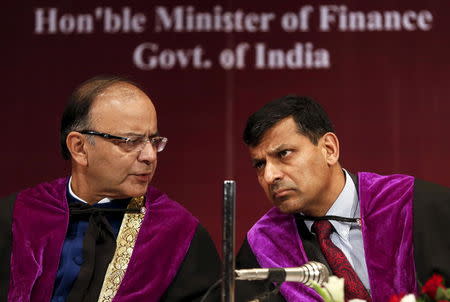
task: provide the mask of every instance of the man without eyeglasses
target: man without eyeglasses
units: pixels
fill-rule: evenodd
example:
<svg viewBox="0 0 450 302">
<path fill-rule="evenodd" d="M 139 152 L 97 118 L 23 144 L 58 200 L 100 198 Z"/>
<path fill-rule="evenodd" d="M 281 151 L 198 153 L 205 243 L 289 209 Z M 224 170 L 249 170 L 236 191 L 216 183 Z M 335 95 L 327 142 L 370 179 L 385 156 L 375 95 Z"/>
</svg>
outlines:
<svg viewBox="0 0 450 302">
<path fill-rule="evenodd" d="M 406 175 L 393 175 L 385 176 L 364 172 L 354 175 L 343 169 L 339 162 L 340 151 L 339 140 L 328 117 L 319 104 L 307 97 L 287 96 L 264 105 L 248 119 L 243 138 L 248 147 L 257 178 L 267 197 L 275 206 L 250 229 L 237 257 L 237 268 L 274 267 L 299 267 L 309 261 L 318 261 L 324 263 L 332 274 L 345 279 L 345 299 L 359 298 L 368 301 L 388 301 L 393 294 L 417 292 L 417 280 L 425 281 L 436 270 L 448 277 L 450 270 L 448 258 L 449 252 L 449 236 L 437 236 L 432 234 L 442 234 L 442 223 L 449 219 L 450 189 L 422 181 Z M 281 286 L 280 293 L 271 294 L 268 301 L 321 301 L 320 297 L 310 288 L 300 283 L 286 282 Z M 238 301 L 247 301 L 257 296 L 268 298 L 268 293 L 274 290 L 274 285 L 264 281 L 238 281 Z"/>
<path fill-rule="evenodd" d="M 12 239 L 2 241 L 2 250 L 9 250 L 2 257 L 2 285 L 6 291 L 9 277 L 8 301 L 117 301 L 199 301 L 203 294 L 220 276 L 220 260 L 209 234 L 187 210 L 150 185 L 157 166 L 157 153 L 163 150 L 168 140 L 158 133 L 156 110 L 151 100 L 137 85 L 125 79 L 109 76 L 100 76 L 89 80 L 79 86 L 72 95 L 62 117 L 61 130 L 61 145 L 64 158 L 70 160 L 72 165 L 71 177 L 63 178 L 31 188 L 6 198 L 11 211 L 2 215 L 2 225 L 12 233 Z M 210 301 L 216 301 L 217 297 L 212 296 Z"/>
</svg>

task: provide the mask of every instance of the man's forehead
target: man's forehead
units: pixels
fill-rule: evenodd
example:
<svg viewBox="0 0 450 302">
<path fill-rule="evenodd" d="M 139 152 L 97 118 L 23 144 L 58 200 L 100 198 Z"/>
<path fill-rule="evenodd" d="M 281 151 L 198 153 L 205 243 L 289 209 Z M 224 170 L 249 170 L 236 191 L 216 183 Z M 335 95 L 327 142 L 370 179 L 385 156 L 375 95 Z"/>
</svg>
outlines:
<svg viewBox="0 0 450 302">
<path fill-rule="evenodd" d="M 292 118 L 287 118 L 282 120 L 267 130 L 262 137 L 258 145 L 253 147 L 249 147 L 250 154 L 252 158 L 259 158 L 264 156 L 267 154 L 272 154 L 286 148 L 291 148 L 293 144 L 298 143 L 298 139 L 302 136 L 306 138 L 305 136 L 298 131 L 298 128 L 295 122 Z"/>
<path fill-rule="evenodd" d="M 150 132 L 152 133 L 157 131 L 157 118 L 154 106 L 150 99 L 140 90 L 131 84 L 125 83 L 117 83 L 110 87 L 97 97 L 94 102 L 90 114 L 90 118 L 93 126 L 104 127 L 108 129 L 126 131 L 132 133 L 137 133 L 142 134 L 145 127 L 145 133 Z"/>
<path fill-rule="evenodd" d="M 118 105 L 124 105 L 128 106 L 130 102 L 139 102 L 144 104 L 142 110 L 150 108 L 153 110 L 155 110 L 152 102 L 148 96 L 141 90 L 135 86 L 131 84 L 124 82 L 120 82 L 112 85 L 106 89 L 95 98 L 92 106 L 100 108 L 103 107 L 108 107 Z M 144 106 L 147 105 L 147 107 Z"/>
<path fill-rule="evenodd" d="M 145 93 L 143 92 L 137 87 L 131 84 L 124 82 L 119 82 L 113 84 L 100 93 L 96 98 L 104 98 L 113 97 L 122 100 L 126 100 L 135 97 L 139 95 L 145 95 Z"/>
<path fill-rule="evenodd" d="M 289 148 L 290 146 L 289 142 L 281 141 L 282 140 L 278 141 L 268 141 L 262 142 L 258 145 L 254 147 L 249 147 L 249 150 L 251 158 L 254 159 L 265 157 L 267 155 L 272 155 L 286 148 Z"/>
<path fill-rule="evenodd" d="M 267 147 L 274 144 L 281 144 L 283 140 L 285 140 L 296 134 L 299 135 L 298 129 L 296 124 L 294 120 L 290 117 L 282 120 L 277 123 L 265 131 L 260 140 L 258 145 L 255 148 L 262 146 Z"/>
<path fill-rule="evenodd" d="M 257 146 L 250 146 L 249 149 L 250 155 L 252 159 L 255 159 L 265 157 L 266 155 L 270 155 L 280 150 L 283 146 L 287 146 L 287 143 L 282 137 L 269 135 L 265 135 Z"/>
</svg>

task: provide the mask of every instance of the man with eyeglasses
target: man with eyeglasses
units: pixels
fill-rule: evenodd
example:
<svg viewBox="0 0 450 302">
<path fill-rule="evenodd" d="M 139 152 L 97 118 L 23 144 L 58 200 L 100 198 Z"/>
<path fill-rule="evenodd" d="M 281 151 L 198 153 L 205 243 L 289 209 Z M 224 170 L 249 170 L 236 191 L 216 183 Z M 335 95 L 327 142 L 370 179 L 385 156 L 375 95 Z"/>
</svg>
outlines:
<svg viewBox="0 0 450 302">
<path fill-rule="evenodd" d="M 106 301 L 199 301 L 208 288 L 220 277 L 220 260 L 214 245 L 207 232 L 189 212 L 157 189 L 150 186 L 157 164 L 157 153 L 163 151 L 168 139 L 159 135 L 155 107 L 147 95 L 132 82 L 118 77 L 103 76 L 90 79 L 82 84 L 74 91 L 64 112 L 61 124 L 61 145 L 64 158 L 71 161 L 72 167 L 71 177 L 63 178 L 28 189 L 8 198 L 4 204 L 11 206 L 11 211 L 4 211 L 0 222 L 8 235 L 12 233 L 12 237 L 1 242 L 1 251 L 7 251 L 0 260 L 2 269 L 0 277 L 5 299 L 9 281 L 8 301 L 50 301 L 55 302 Z M 213 295 L 210 301 L 217 301 L 218 297 Z"/>
</svg>

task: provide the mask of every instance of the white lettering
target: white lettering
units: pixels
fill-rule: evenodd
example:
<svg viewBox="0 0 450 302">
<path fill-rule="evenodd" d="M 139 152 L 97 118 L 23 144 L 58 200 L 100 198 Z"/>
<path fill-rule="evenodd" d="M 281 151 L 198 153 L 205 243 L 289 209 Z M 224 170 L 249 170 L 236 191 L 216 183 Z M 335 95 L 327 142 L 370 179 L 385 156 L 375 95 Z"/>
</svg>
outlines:
<svg viewBox="0 0 450 302">
<path fill-rule="evenodd" d="M 266 32 L 270 30 L 270 23 L 275 17 L 274 13 L 245 12 L 239 9 L 235 11 L 223 11 L 222 6 L 216 6 L 210 11 L 197 12 L 193 6 L 177 6 L 171 9 L 161 6 L 156 6 L 154 11 L 155 15 L 155 21 L 154 30 L 157 32 L 169 31 L 180 32 Z"/>
<path fill-rule="evenodd" d="M 202 46 L 197 46 L 191 49 L 164 49 L 159 52 L 159 46 L 158 44 L 146 42 L 139 45 L 135 50 L 133 54 L 133 62 L 139 69 L 146 70 L 152 70 L 158 68 L 166 70 L 178 67 L 182 69 L 185 69 L 191 66 L 195 69 L 207 69 L 211 67 L 211 62 L 208 60 L 203 60 L 204 52 Z"/>
<path fill-rule="evenodd" d="M 56 19 L 57 14 L 57 10 L 56 8 L 52 8 L 48 10 L 48 15 L 46 18 L 45 14 L 44 9 L 40 8 L 36 9 L 35 10 L 35 33 L 39 34 L 43 34 L 45 30 L 45 25 L 47 24 L 48 25 L 48 29 L 47 33 L 48 33 L 52 34 L 57 32 Z"/>
<path fill-rule="evenodd" d="M 415 21 L 417 16 L 415 12 L 413 11 L 406 11 L 403 15 L 402 22 L 403 28 L 404 28 L 409 31 L 413 31 L 416 29 L 414 20 Z"/>
<path fill-rule="evenodd" d="M 281 19 L 281 25 L 283 29 L 284 30 L 288 32 L 293 32 L 297 30 L 299 21 L 296 14 L 290 12 L 284 14 Z"/>
<path fill-rule="evenodd" d="M 245 66 L 245 57 L 246 53 L 249 48 L 249 44 L 247 43 L 241 43 L 237 45 L 236 50 L 236 56 L 235 54 L 236 60 L 236 69 L 243 69 Z"/>
<path fill-rule="evenodd" d="M 365 16 L 363 12 L 351 12 L 353 13 L 349 14 L 349 29 L 352 31 L 363 31 L 366 29 Z"/>
<path fill-rule="evenodd" d="M 397 31 L 401 30 L 400 13 L 396 11 L 388 11 L 384 13 L 385 21 L 385 26 L 386 30 L 393 30 Z"/>
<path fill-rule="evenodd" d="M 307 5 L 301 7 L 298 13 L 286 12 L 281 18 L 281 26 L 285 32 L 289 32 L 300 31 L 304 32 L 309 31 L 310 26 L 309 22 L 311 13 L 315 10 L 311 5 Z"/>
<path fill-rule="evenodd" d="M 379 31 L 383 30 L 382 19 L 382 17 L 380 13 L 376 11 L 371 11 L 373 12 L 369 12 L 367 16 L 367 29 L 370 31 Z"/>
<path fill-rule="evenodd" d="M 323 69 L 330 68 L 330 57 L 329 52 L 325 49 L 315 49 L 312 43 L 308 42 L 306 43 L 295 43 L 293 48 L 288 50 L 278 49 L 270 49 L 263 43 L 257 43 L 255 46 L 255 69 L 282 69 L 286 68 L 291 69 Z"/>
<path fill-rule="evenodd" d="M 306 5 L 301 8 L 299 13 L 300 25 L 300 30 L 304 32 L 309 31 L 309 17 L 313 11 L 315 9 L 310 5 Z"/>
<path fill-rule="evenodd" d="M 66 15 L 62 15 L 59 21 L 59 27 L 60 31 L 64 34 L 69 34 L 73 32 L 75 28 L 75 21 L 73 16 L 69 14 L 64 14 Z"/>
<path fill-rule="evenodd" d="M 420 29 L 424 31 L 427 31 L 431 30 L 431 24 L 433 21 L 433 16 L 431 12 L 429 11 L 420 11 L 418 16 L 417 19 L 417 24 Z"/>
<path fill-rule="evenodd" d="M 219 62 L 222 67 L 227 70 L 228 70 L 233 68 L 235 63 L 235 59 L 233 51 L 230 49 L 225 49 L 220 53 L 219 58 Z"/>
<path fill-rule="evenodd" d="M 239 43 L 236 47 L 234 51 L 231 49 L 225 49 L 220 53 L 219 58 L 219 62 L 222 67 L 223 68 L 227 70 L 234 69 L 243 69 L 245 66 L 245 57 L 247 52 L 249 48 L 249 44 L 247 43 Z"/>
<path fill-rule="evenodd" d="M 337 6 L 335 5 L 329 5 L 325 6 L 320 6 L 320 25 L 319 27 L 321 31 L 330 31 L 330 25 L 335 23 L 336 21 L 336 15 L 335 15 L 339 10 Z"/>
<path fill-rule="evenodd" d="M 143 32 L 145 29 L 146 16 L 140 13 L 133 14 L 130 7 L 123 7 L 120 13 L 115 13 L 111 7 L 106 7 L 104 10 L 104 31 L 107 33 L 131 33 L 129 32 L 139 33 Z"/>
<path fill-rule="evenodd" d="M 404 12 L 394 11 L 372 11 L 368 12 L 358 11 L 349 11 L 347 7 L 343 5 L 339 6 L 333 5 L 325 5 L 320 7 L 320 24 L 319 29 L 322 31 L 330 31 L 335 28 L 342 32 L 349 31 L 353 32 L 360 31 L 399 31 L 403 30 L 410 31 L 414 31 L 418 30 L 429 31 L 432 27 L 433 16 L 430 11 L 424 10 L 419 12 L 408 10 Z"/>
<path fill-rule="evenodd" d="M 49 8 L 46 15 L 46 10 L 42 8 L 37 8 L 39 9 L 35 9 L 35 27 L 34 32 L 37 34 L 55 34 L 59 32 L 63 34 L 79 33 L 80 34 L 86 33 L 87 34 L 94 32 L 94 23 L 93 16 L 88 14 L 81 14 L 77 15 L 69 14 L 63 14 L 60 18 L 58 15 L 58 10 L 55 8 Z"/>
</svg>

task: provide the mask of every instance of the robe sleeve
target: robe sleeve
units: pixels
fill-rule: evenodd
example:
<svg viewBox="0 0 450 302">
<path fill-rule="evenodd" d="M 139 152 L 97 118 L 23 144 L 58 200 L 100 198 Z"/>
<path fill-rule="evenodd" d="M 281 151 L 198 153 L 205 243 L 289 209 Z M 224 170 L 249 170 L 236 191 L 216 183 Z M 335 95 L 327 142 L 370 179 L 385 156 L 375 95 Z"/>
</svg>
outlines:
<svg viewBox="0 0 450 302">
<path fill-rule="evenodd" d="M 449 221 L 450 213 L 450 188 L 443 187 L 439 185 L 415 179 L 414 196 L 414 253 L 417 278 L 423 284 L 434 272 L 439 273 L 443 276 L 445 280 L 449 280 L 450 276 L 450 263 L 449 259 L 450 251 Z"/>
<path fill-rule="evenodd" d="M 174 279 L 163 296 L 160 301 L 163 302 L 200 301 L 202 297 L 211 285 L 221 278 L 221 262 L 214 244 L 205 228 L 199 224 L 197 228 L 186 255 Z M 220 284 L 208 297 L 207 301 L 215 302 L 220 301 Z"/>
<path fill-rule="evenodd" d="M 1 208 L 0 215 L 0 231 L 2 235 L 0 237 L 0 301 L 7 301 L 7 296 L 9 284 L 10 266 L 11 251 L 12 235 L 12 219 L 13 205 L 16 198 L 16 194 L 13 194 L 5 198 L 1 198 L 0 201 Z"/>
<path fill-rule="evenodd" d="M 256 281 L 252 281 L 236 280 L 236 302 L 246 302 L 251 300 L 258 296 L 271 292 L 275 287 L 272 282 L 263 280 Z M 260 266 L 248 243 L 247 238 L 243 244 L 238 253 L 236 260 L 236 268 L 239 269 L 256 268 L 260 268 Z M 264 301 L 279 302 L 286 302 L 283 296 L 279 293 L 275 295 L 270 295 L 270 299 Z"/>
</svg>

